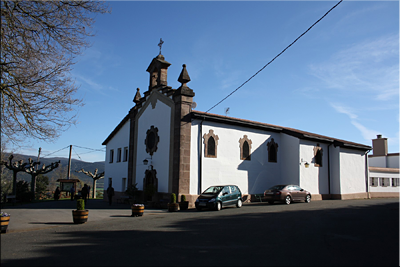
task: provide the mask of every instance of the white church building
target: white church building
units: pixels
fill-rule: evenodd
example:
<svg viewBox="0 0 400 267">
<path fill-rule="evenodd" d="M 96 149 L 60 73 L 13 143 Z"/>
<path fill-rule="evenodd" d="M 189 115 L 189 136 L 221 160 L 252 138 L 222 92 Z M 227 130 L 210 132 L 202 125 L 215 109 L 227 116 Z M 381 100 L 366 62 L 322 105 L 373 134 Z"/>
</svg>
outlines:
<svg viewBox="0 0 400 267">
<path fill-rule="evenodd" d="M 351 199 L 368 197 L 369 184 L 368 153 L 372 148 L 370 146 L 284 127 L 197 111 L 192 109 L 195 92 L 186 85 L 190 80 L 185 64 L 177 80 L 182 84 L 178 89 L 172 89 L 167 82 L 167 70 L 170 65 L 160 53 L 150 64 L 147 69 L 149 73 L 149 86 L 142 96 L 138 90 L 133 100 L 134 106 L 110 134 L 103 143 L 106 147 L 105 180 L 105 190 L 110 182 L 115 190 L 117 197 L 123 193 L 129 185 L 136 184 L 139 190 L 143 190 L 145 200 L 169 200 L 170 193 L 176 193 L 178 197 L 184 193 L 193 207 L 194 201 L 201 192 L 211 185 L 233 184 L 238 186 L 244 195 L 262 194 L 267 188 L 277 184 L 296 184 L 312 193 L 312 200 L 331 199 Z"/>
</svg>

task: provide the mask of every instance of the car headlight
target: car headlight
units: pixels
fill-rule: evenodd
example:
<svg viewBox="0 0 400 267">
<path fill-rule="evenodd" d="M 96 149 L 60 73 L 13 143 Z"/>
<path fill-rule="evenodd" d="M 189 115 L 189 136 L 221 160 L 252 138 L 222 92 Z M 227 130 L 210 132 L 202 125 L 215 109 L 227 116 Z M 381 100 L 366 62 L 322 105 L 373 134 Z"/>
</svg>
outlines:
<svg viewBox="0 0 400 267">
<path fill-rule="evenodd" d="M 208 201 L 210 202 L 215 202 L 215 198 L 213 198 Z"/>
</svg>

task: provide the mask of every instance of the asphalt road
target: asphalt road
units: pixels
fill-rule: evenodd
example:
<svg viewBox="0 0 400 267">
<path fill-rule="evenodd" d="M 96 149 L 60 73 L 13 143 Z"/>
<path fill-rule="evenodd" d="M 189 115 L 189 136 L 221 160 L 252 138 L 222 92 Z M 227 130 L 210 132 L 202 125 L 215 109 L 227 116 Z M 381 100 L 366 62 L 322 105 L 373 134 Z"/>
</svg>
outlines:
<svg viewBox="0 0 400 267">
<path fill-rule="evenodd" d="M 399 266 L 399 199 L 370 199 L 368 200 L 336 200 L 314 201 L 310 203 L 278 204 L 255 203 L 245 204 L 242 208 L 228 207 L 220 211 L 200 211 L 192 210 L 173 212 L 146 209 L 143 217 L 131 217 L 131 211 L 128 205 L 114 204 L 110 207 L 103 200 L 89 200 L 87 207 L 89 211 L 89 221 L 85 224 L 72 224 L 72 211 L 75 202 L 62 201 L 3 208 L 2 210 L 11 213 L 9 232 L 1 235 L 1 266 L 127 266 L 159 265 L 190 266 L 272 266 L 280 265 L 309 266 L 361 266 Z"/>
</svg>

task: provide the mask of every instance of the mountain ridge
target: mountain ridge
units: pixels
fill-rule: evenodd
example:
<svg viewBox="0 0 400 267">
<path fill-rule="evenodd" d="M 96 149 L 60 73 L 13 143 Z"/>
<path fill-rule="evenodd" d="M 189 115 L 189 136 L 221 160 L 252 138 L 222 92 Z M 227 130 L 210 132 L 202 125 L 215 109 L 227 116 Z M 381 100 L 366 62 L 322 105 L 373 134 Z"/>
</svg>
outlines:
<svg viewBox="0 0 400 267">
<path fill-rule="evenodd" d="M 70 178 L 74 176 L 79 179 L 83 182 L 91 185 L 93 181 L 92 177 L 88 176 L 83 173 L 76 172 L 82 169 L 94 173 L 95 169 L 98 169 L 98 173 L 104 172 L 105 166 L 105 161 L 95 162 L 87 162 L 75 159 L 71 159 Z M 65 179 L 67 178 L 67 171 L 69 162 L 69 158 L 57 157 L 50 157 L 48 158 L 39 158 L 40 163 L 39 167 L 42 167 L 44 163 L 44 165 L 48 166 L 52 163 L 60 161 L 59 167 L 48 173 L 44 174 L 45 176 L 49 177 L 50 180 Z M 37 156 L 26 155 L 22 154 L 13 153 L 14 159 L 13 157 L 12 163 L 22 160 L 25 164 L 25 162 L 29 162 L 30 157 L 35 163 L 37 160 Z M 19 172 L 17 175 L 17 180 L 24 180 L 30 183 L 31 177 L 28 173 Z M 9 157 L 12 153 L 3 153 L 3 157 L 2 161 L 9 162 Z M 6 168 L 4 171 L 7 178 L 12 177 L 12 171 Z M 101 185 L 103 179 L 99 180 Z"/>
</svg>

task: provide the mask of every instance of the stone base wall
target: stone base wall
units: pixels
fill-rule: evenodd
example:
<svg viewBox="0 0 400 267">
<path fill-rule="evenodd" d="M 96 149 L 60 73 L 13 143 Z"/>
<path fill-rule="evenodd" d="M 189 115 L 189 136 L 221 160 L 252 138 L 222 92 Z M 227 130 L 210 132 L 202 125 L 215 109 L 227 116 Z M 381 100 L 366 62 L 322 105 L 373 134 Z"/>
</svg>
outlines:
<svg viewBox="0 0 400 267">
<path fill-rule="evenodd" d="M 371 192 L 369 193 L 370 197 L 371 198 L 399 198 L 399 193 L 393 192 Z"/>
<path fill-rule="evenodd" d="M 345 200 L 350 199 L 366 199 L 368 198 L 368 194 L 366 193 L 354 193 L 352 194 L 331 194 L 331 199 Z"/>
<path fill-rule="evenodd" d="M 312 200 L 330 200 L 328 199 L 337 200 L 360 199 L 379 198 L 399 198 L 399 193 L 391 192 L 371 192 L 369 193 L 364 193 L 344 194 L 312 194 Z"/>
<path fill-rule="evenodd" d="M 113 203 L 117 201 L 117 198 L 118 200 L 121 196 L 125 196 L 127 195 L 123 192 L 121 192 L 115 191 L 114 194 L 113 199 Z M 103 200 L 108 202 L 108 197 L 107 192 L 108 191 L 104 190 L 103 195 Z"/>
</svg>

